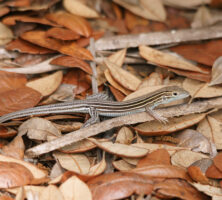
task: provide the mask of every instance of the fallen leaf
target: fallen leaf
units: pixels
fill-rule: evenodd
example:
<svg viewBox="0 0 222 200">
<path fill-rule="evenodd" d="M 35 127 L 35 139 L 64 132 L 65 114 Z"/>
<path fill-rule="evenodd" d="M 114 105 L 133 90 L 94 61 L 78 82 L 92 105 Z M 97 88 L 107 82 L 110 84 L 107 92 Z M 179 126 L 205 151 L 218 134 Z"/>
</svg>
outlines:
<svg viewBox="0 0 222 200">
<path fill-rule="evenodd" d="M 44 187 L 44 188 L 41 192 L 39 196 L 39 199 L 44 200 L 51 200 L 49 199 L 58 200 L 64 200 L 64 198 L 62 192 L 54 185 L 50 185 L 46 187 Z"/>
<path fill-rule="evenodd" d="M 36 105 L 37 105 L 41 98 L 41 94 L 39 92 L 28 87 L 20 87 L 22 88 L 15 89 L 1 93 L 2 97 L 1 99 L 0 97 L 0 115 L 2 115 L 20 110 L 27 108 L 33 107 Z"/>
<path fill-rule="evenodd" d="M 147 154 L 148 150 L 140 148 L 134 147 L 131 145 L 120 144 L 116 143 L 108 142 L 101 142 L 95 139 L 91 138 L 88 139 L 97 145 L 97 146 L 105 151 L 110 152 L 108 153 L 114 154 L 120 156 L 126 157 L 130 157 L 134 158 L 141 157 L 145 156 Z"/>
<path fill-rule="evenodd" d="M 222 177 L 222 173 L 213 163 L 211 166 L 210 165 L 206 171 L 206 176 L 209 178 L 217 179 L 221 179 Z"/>
<path fill-rule="evenodd" d="M 82 35 L 86 37 L 88 37 L 92 34 L 92 30 L 89 23 L 83 18 L 79 16 L 62 11 L 57 11 L 59 12 L 51 13 L 46 15 L 46 18 L 52 21 L 69 29 L 78 34 Z"/>
<path fill-rule="evenodd" d="M 198 160 L 205 158 L 208 158 L 208 156 L 204 154 L 190 151 L 191 150 L 180 150 L 182 151 L 175 152 L 171 157 L 171 161 L 173 165 L 185 168 L 189 167 L 190 165 Z"/>
<path fill-rule="evenodd" d="M 220 153 L 216 155 L 213 160 L 215 166 L 222 172 L 222 166 L 221 161 L 222 157 L 222 153 Z"/>
<path fill-rule="evenodd" d="M 205 4 L 209 4 L 211 2 L 207 0 L 202 1 L 204 0 L 189 0 L 185 1 L 169 0 L 164 0 L 164 4 L 169 5 L 175 7 L 190 8 L 195 8 L 201 5 Z"/>
<path fill-rule="evenodd" d="M 19 126 L 18 131 L 19 132 L 18 135 L 22 136 L 26 133 L 29 139 L 44 141 L 49 141 L 53 139 L 55 139 L 61 136 L 61 132 L 49 121 L 45 119 L 34 117 L 36 118 L 32 118 L 26 121 L 22 124 Z"/>
<path fill-rule="evenodd" d="M 104 59 L 106 60 L 104 61 L 110 72 L 115 80 L 123 86 L 128 89 L 134 91 L 137 89 L 141 82 L 142 81 L 135 76 L 129 72 L 119 67 L 114 63 L 110 62 L 108 59 Z"/>
<path fill-rule="evenodd" d="M 131 129 L 127 127 L 122 127 L 118 132 L 118 134 L 117 134 L 115 142 L 117 143 L 124 144 L 131 144 L 132 140 L 133 142 L 134 136 L 134 135 Z"/>
<path fill-rule="evenodd" d="M 12 32 L 7 26 L 2 23 L 0 23 L 0 45 L 4 45 L 11 41 L 13 38 L 14 37 Z"/>
<path fill-rule="evenodd" d="M 27 86 L 37 91 L 43 95 L 41 96 L 47 96 L 51 94 L 58 88 L 62 81 L 63 76 L 63 72 L 62 71 L 58 71 L 50 75 L 45 76 L 45 77 L 34 80 L 29 81 L 26 85 Z"/>
<path fill-rule="evenodd" d="M 135 168 L 135 166 L 129 163 L 124 160 L 116 160 L 118 161 L 113 161 L 112 164 L 116 170 L 117 169 L 119 171 L 126 171 L 126 172 L 130 170 Z"/>
<path fill-rule="evenodd" d="M 76 40 L 80 38 L 80 35 L 68 29 L 64 28 L 56 27 L 54 27 L 48 30 L 47 31 L 46 33 L 47 37 L 51 37 L 56 39 L 65 40 Z"/>
<path fill-rule="evenodd" d="M 209 82 L 209 86 L 212 86 L 217 85 L 222 83 L 222 75 L 221 77 L 222 71 L 222 57 L 218 57 L 213 64 L 212 69 L 212 78 L 210 84 Z"/>
<path fill-rule="evenodd" d="M 0 126 L 0 138 L 10 138 L 16 135 L 17 133 L 17 131 L 11 128 L 3 126 Z M 1 147 L 1 143 L 0 145 Z"/>
<path fill-rule="evenodd" d="M 160 123 L 162 122 L 154 121 L 146 122 L 136 126 L 136 127 L 133 128 L 140 133 L 142 135 L 151 136 L 164 135 L 180 130 L 191 126 L 201 121 L 207 115 L 203 113 L 201 114 L 193 114 L 169 119 L 169 122 L 166 124 Z"/>
<path fill-rule="evenodd" d="M 55 65 L 59 65 L 67 67 L 74 67 L 79 68 L 86 72 L 90 74 L 92 74 L 92 70 L 89 64 L 86 62 L 80 59 L 70 56 L 62 56 L 58 57 L 52 60 L 50 63 L 51 64 Z"/>
<path fill-rule="evenodd" d="M 198 72 L 206 74 L 206 71 L 195 65 L 194 65 L 190 62 L 184 60 L 171 54 L 162 52 L 153 48 L 151 48 L 147 46 L 139 46 L 139 51 L 140 55 L 148 61 L 153 63 L 155 64 L 168 66 L 173 68 L 191 71 Z"/>
<path fill-rule="evenodd" d="M 92 196 L 91 192 L 89 188 L 85 183 L 75 176 L 73 176 L 67 180 L 62 184 L 60 185 L 59 190 L 62 192 L 64 199 L 77 199 L 91 200 L 93 199 Z"/>
<path fill-rule="evenodd" d="M 26 41 L 19 38 L 17 39 L 16 39 L 7 44 L 5 48 L 8 50 L 17 51 L 21 53 L 38 54 L 46 54 L 53 53 L 56 51 L 39 46 L 38 46 Z"/>
<path fill-rule="evenodd" d="M 87 6 L 86 2 L 84 2 L 80 0 L 64 0 L 63 2 L 64 8 L 68 11 L 73 14 L 87 18 L 98 18 L 99 16 L 99 14 L 93 9 L 88 6 Z"/>
<path fill-rule="evenodd" d="M 103 174 L 91 180 L 87 183 L 92 193 L 93 199 L 99 200 L 112 199 L 120 199 L 125 198 L 129 196 L 134 193 L 139 194 L 147 194 L 147 195 L 151 193 L 153 188 L 153 181 L 149 178 L 136 174 L 132 173 L 127 173 L 117 172 L 115 173 Z"/>
<path fill-rule="evenodd" d="M 114 53 L 113 53 L 107 58 L 110 62 L 114 63 L 120 67 L 122 67 L 123 64 L 126 56 L 126 53 L 127 49 L 123 49 L 118 51 Z"/>
<path fill-rule="evenodd" d="M 88 158 L 83 154 L 70 154 L 58 153 L 54 153 L 55 158 L 56 158 L 62 167 L 67 170 L 78 173 L 79 174 L 88 174 L 90 168 L 90 164 Z"/>
</svg>

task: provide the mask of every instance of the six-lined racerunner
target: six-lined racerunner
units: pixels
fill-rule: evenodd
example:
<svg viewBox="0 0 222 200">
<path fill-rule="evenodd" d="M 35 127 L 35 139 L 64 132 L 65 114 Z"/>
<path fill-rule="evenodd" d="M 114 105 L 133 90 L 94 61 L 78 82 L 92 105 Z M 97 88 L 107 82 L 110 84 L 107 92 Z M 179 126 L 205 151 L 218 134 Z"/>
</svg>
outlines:
<svg viewBox="0 0 222 200">
<path fill-rule="evenodd" d="M 152 116 L 156 119 L 162 122 L 166 122 L 168 120 L 162 117 L 153 111 L 153 109 L 160 105 L 169 103 L 173 101 L 183 99 L 189 96 L 188 92 L 181 88 L 176 86 L 168 86 L 153 92 L 149 93 L 145 95 L 129 100 L 121 102 L 110 101 L 106 100 L 96 99 L 95 98 L 83 100 L 75 100 L 72 102 L 60 103 L 43 106 L 40 106 L 19 111 L 7 114 L 0 117 L 0 123 L 13 119 L 23 117 L 39 115 L 45 114 L 72 113 L 86 113 L 90 114 L 91 118 L 87 121 L 86 125 L 88 125 L 99 121 L 99 116 L 115 117 L 132 114 L 140 112 L 146 111 Z"/>
</svg>

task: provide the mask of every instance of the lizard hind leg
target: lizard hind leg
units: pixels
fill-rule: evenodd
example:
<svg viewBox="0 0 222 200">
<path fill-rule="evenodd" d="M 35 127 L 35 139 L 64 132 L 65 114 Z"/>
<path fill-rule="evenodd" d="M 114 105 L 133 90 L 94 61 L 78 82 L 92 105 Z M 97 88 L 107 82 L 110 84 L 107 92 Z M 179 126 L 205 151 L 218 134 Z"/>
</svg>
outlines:
<svg viewBox="0 0 222 200">
<path fill-rule="evenodd" d="M 89 108 L 89 114 L 91 118 L 86 121 L 81 128 L 84 128 L 96 123 L 99 123 L 100 121 L 99 115 L 96 109 L 97 108 L 91 108 L 93 107 Z"/>
<path fill-rule="evenodd" d="M 148 106 L 146 106 L 145 109 L 147 113 L 153 117 L 153 118 L 162 123 L 165 124 L 168 122 L 168 119 L 162 116 L 157 113 L 152 109 Z"/>
</svg>

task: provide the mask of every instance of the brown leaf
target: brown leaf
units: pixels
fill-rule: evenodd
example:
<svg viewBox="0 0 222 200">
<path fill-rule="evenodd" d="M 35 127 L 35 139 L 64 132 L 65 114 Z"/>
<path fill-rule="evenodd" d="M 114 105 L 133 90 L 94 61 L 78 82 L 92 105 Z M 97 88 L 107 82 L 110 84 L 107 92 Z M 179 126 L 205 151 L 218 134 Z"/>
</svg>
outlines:
<svg viewBox="0 0 222 200">
<path fill-rule="evenodd" d="M 222 172 L 222 153 L 220 153 L 216 155 L 213 160 L 215 166 Z"/>
<path fill-rule="evenodd" d="M 0 188 L 8 188 L 21 186 L 25 185 L 30 184 L 34 177 L 33 176 L 29 169 L 20 164 L 12 162 L 4 162 L 0 161 Z"/>
<path fill-rule="evenodd" d="M 208 197 L 200 192 L 196 189 L 190 185 L 190 184 L 183 180 L 175 179 L 168 179 L 154 185 L 154 189 L 157 193 L 157 195 L 163 195 L 167 198 L 179 198 L 185 200 L 191 200 L 189 199 L 196 200 L 208 200 Z"/>
<path fill-rule="evenodd" d="M 89 64 L 86 62 L 80 59 L 74 57 L 68 56 L 62 56 L 58 57 L 54 59 L 50 62 L 50 64 L 57 65 L 62 65 L 60 66 L 79 68 L 86 72 L 90 74 L 92 74 L 92 70 Z"/>
<path fill-rule="evenodd" d="M 190 176 L 193 180 L 202 184 L 209 184 L 209 179 L 204 175 L 206 174 L 202 172 L 200 167 L 196 166 L 189 166 L 191 167 L 187 167 L 189 168 L 187 169 Z"/>
<path fill-rule="evenodd" d="M 24 22 L 33 23 L 37 23 L 45 25 L 54 26 L 55 26 L 57 25 L 53 23 L 46 19 L 47 18 L 42 17 L 40 18 L 32 17 L 25 15 L 13 15 L 15 16 L 11 16 L 5 17 L 2 21 L 3 23 L 7 25 L 15 25 L 17 21 Z"/>
<path fill-rule="evenodd" d="M 22 87 L 17 89 L 16 89 L 1 93 L 2 97 L 0 99 L 0 115 L 1 115 L 13 112 L 27 108 L 33 107 L 33 106 L 37 105 L 41 98 L 41 94 L 35 90 L 32 89 L 28 87 Z"/>
<path fill-rule="evenodd" d="M 25 86 L 25 85 L 27 81 L 26 76 L 21 74 L 14 73 L 8 72 L 0 71 L 0 93 L 3 93 L 8 91 L 11 90 L 19 88 Z"/>
<path fill-rule="evenodd" d="M 210 84 L 209 82 L 209 86 L 217 85 L 222 83 L 222 74 L 221 76 L 222 72 L 222 57 L 219 57 L 218 60 L 217 58 L 213 64 L 212 69 L 212 78 Z"/>
<path fill-rule="evenodd" d="M 99 200 L 116 199 L 120 199 L 125 198 L 129 196 L 134 193 L 139 194 L 149 194 L 152 192 L 153 184 L 152 180 L 143 176 L 137 174 L 116 172 L 117 173 L 113 173 L 101 175 L 91 180 L 87 183 L 92 193 L 93 197 L 93 199 Z"/>
<path fill-rule="evenodd" d="M 47 31 L 46 33 L 47 37 L 52 37 L 56 39 L 65 40 L 76 40 L 80 38 L 80 35 L 70 30 L 65 28 L 55 27 L 56 28 L 52 28 L 48 30 Z"/>
<path fill-rule="evenodd" d="M 148 136 L 155 135 L 163 135 L 183 129 L 191 126 L 197 123 L 202 120 L 205 116 L 206 114 L 202 113 L 204 114 L 193 114 L 176 118 L 171 118 L 167 124 L 164 124 L 157 121 L 152 121 L 143 123 L 133 128 L 136 130 L 141 134 L 144 135 L 150 135 Z"/>
<path fill-rule="evenodd" d="M 61 11 L 53 13 L 51 13 L 46 15 L 46 18 L 52 21 L 69 29 L 78 34 L 82 35 L 86 37 L 88 37 L 92 34 L 92 30 L 89 23 L 83 18 L 79 16 L 74 15 L 67 12 Z"/>
<path fill-rule="evenodd" d="M 38 54 L 46 54 L 53 53 L 56 51 L 39 46 L 37 46 L 31 43 L 24 40 L 17 38 L 19 39 L 14 40 L 7 44 L 5 48 L 8 50 L 10 50 L 17 51 L 21 53 Z"/>
<path fill-rule="evenodd" d="M 222 177 L 222 172 L 213 164 L 207 169 L 206 174 L 206 175 L 208 178 L 221 179 Z"/>
<path fill-rule="evenodd" d="M 17 131 L 11 128 L 6 127 L 4 126 L 0 126 L 0 138 L 9 138 L 15 136 L 17 133 Z"/>
<path fill-rule="evenodd" d="M 146 157 L 145 157 L 140 160 L 139 161 L 137 165 L 137 168 L 143 167 L 155 164 L 160 164 L 169 165 L 171 164 L 170 157 L 170 156 L 167 150 L 163 149 L 159 149 L 154 151 L 153 152 L 146 155 Z"/>
<path fill-rule="evenodd" d="M 23 160 L 24 157 L 25 145 L 24 145 L 22 137 L 18 136 L 16 137 L 7 145 L 6 145 L 2 148 L 3 154 L 4 155 L 9 156 L 14 158 Z"/>
<path fill-rule="evenodd" d="M 134 135 L 131 129 L 127 127 L 122 127 L 118 132 L 117 136 L 116 137 L 116 141 L 115 141 L 116 143 L 125 144 L 131 144 L 131 143 L 134 139 Z"/>
</svg>

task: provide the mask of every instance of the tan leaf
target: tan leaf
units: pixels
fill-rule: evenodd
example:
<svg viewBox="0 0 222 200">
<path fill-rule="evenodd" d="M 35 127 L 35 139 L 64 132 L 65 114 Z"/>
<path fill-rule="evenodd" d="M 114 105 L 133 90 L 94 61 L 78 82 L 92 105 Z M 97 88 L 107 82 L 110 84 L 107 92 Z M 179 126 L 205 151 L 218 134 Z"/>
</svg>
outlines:
<svg viewBox="0 0 222 200">
<path fill-rule="evenodd" d="M 220 86 L 208 86 L 208 84 L 206 83 L 201 82 L 196 80 L 188 79 L 188 78 L 184 80 L 183 84 L 183 88 L 188 91 L 193 98 L 209 98 L 214 97 L 221 96 L 222 92 L 222 87 Z"/>
<path fill-rule="evenodd" d="M 15 163 L 16 163 L 23 166 L 29 170 L 32 174 L 34 178 L 38 179 L 42 179 L 46 177 L 47 176 L 46 172 L 40 169 L 34 165 L 30 163 L 20 160 L 10 157 L 4 156 L 5 155 L 0 155 L 0 161 L 4 162 Z"/>
<path fill-rule="evenodd" d="M 26 121 L 19 127 L 18 132 L 19 130 L 19 135 L 22 136 L 22 135 L 27 134 L 28 138 L 31 139 L 37 140 L 41 140 L 45 141 L 45 140 L 49 141 L 53 139 L 55 139 L 61 136 L 61 132 L 49 121 L 45 119 L 34 117 L 36 118 L 32 118 Z"/>
<path fill-rule="evenodd" d="M 5 25 L 1 23 L 0 24 L 0 45 L 4 45 L 11 41 L 13 38 L 14 37 L 12 31 Z"/>
<path fill-rule="evenodd" d="M 64 197 L 64 199 L 69 200 L 76 199 L 80 200 L 81 199 L 88 200 L 92 200 L 92 195 L 90 190 L 86 184 L 78 178 L 76 176 L 72 176 L 72 177 L 65 181 L 59 188 L 62 193 Z"/>
<path fill-rule="evenodd" d="M 64 8 L 68 11 L 73 14 L 87 18 L 98 18 L 99 16 L 99 14 L 93 9 L 87 6 L 83 1 L 79 0 L 64 0 L 63 2 Z"/>
<path fill-rule="evenodd" d="M 130 11 L 135 14 L 145 18 L 147 19 L 159 21 L 165 21 L 166 17 L 166 12 L 162 4 L 162 1 L 158 0 L 140 0 L 140 4 L 138 5 L 128 3 L 125 1 L 118 0 L 114 0 L 115 3 L 117 3 Z"/>
<path fill-rule="evenodd" d="M 133 128 L 136 130 L 141 134 L 144 135 L 150 135 L 148 136 L 155 135 L 163 135 L 180 130 L 191 126 L 201 121 L 206 115 L 205 113 L 201 114 L 193 114 L 176 118 L 171 118 L 167 124 L 164 124 L 157 121 L 152 121 L 143 123 Z"/>
<path fill-rule="evenodd" d="M 124 49 L 120 50 L 112 54 L 108 57 L 108 60 L 113 63 L 114 63 L 120 67 L 122 67 L 123 64 L 125 59 L 126 54 L 126 50 L 128 49 Z"/>
<path fill-rule="evenodd" d="M 6 188 L 16 187 L 25 185 L 30 184 L 33 179 L 33 176 L 31 172 L 24 166 L 20 164 L 12 162 L 4 162 L 0 161 L 0 187 L 1 189 Z"/>
<path fill-rule="evenodd" d="M 115 141 L 116 143 L 125 144 L 130 144 L 134 138 L 134 137 L 133 133 L 131 129 L 127 127 L 122 127 L 118 132 L 117 136 L 116 137 L 116 141 Z"/>
<path fill-rule="evenodd" d="M 82 174 L 86 174 L 88 173 L 90 168 L 90 164 L 88 158 L 83 154 L 70 154 L 58 153 L 54 153 L 54 155 L 59 162 L 62 167 L 70 171 L 77 172 L 75 173 Z"/>
<path fill-rule="evenodd" d="M 104 62 L 110 71 L 114 79 L 123 86 L 128 89 L 131 90 L 135 91 L 137 89 L 141 82 L 142 81 L 135 76 L 129 72 L 117 66 L 116 64 L 111 62 L 107 59 L 106 58 Z"/>
<path fill-rule="evenodd" d="M 195 152 L 188 150 L 183 150 L 179 151 L 175 153 L 171 156 L 171 161 L 173 165 L 185 168 L 189 167 L 189 166 L 195 162 L 195 161 L 200 160 L 203 158 L 207 158 L 209 157 L 204 154 Z"/>
<path fill-rule="evenodd" d="M 139 90 L 143 88 L 149 87 L 152 86 L 156 86 L 163 85 L 163 75 L 159 73 L 155 72 L 152 72 L 149 76 L 148 78 L 144 79 L 138 89 Z"/>
<path fill-rule="evenodd" d="M 39 196 L 39 199 L 44 200 L 64 200 L 64 198 L 62 192 L 54 185 L 50 185 L 46 187 L 41 191 L 41 192 Z"/>
<path fill-rule="evenodd" d="M 28 87 L 21 87 L 21 88 L 8 91 L 1 93 L 0 104 L 0 115 L 1 115 L 13 112 L 27 108 L 34 107 L 39 102 L 41 98 L 41 94 L 39 92 Z"/>
<path fill-rule="evenodd" d="M 62 71 L 58 71 L 50 75 L 44 76 L 46 77 L 41 78 L 31 81 L 30 81 L 25 85 L 41 93 L 43 97 L 44 96 L 47 96 L 51 94 L 58 88 L 62 81 L 63 76 L 63 72 Z"/>
<path fill-rule="evenodd" d="M 199 67 L 189 62 L 182 59 L 171 54 L 162 52 L 153 48 L 146 46 L 139 46 L 139 51 L 140 55 L 148 61 L 153 63 L 155 64 L 167 66 L 178 69 L 186 70 L 191 71 L 204 73 L 204 74 L 207 72 Z"/>
<path fill-rule="evenodd" d="M 213 65 L 212 70 L 212 78 L 210 84 L 209 82 L 209 86 L 218 85 L 216 84 L 221 84 L 222 82 L 222 57 L 218 57 L 220 58 L 216 59 Z"/>
<path fill-rule="evenodd" d="M 89 23 L 83 18 L 79 16 L 62 11 L 58 11 L 58 12 L 47 14 L 46 17 L 47 18 L 52 21 L 65 27 L 69 29 L 78 34 L 82 35 L 86 37 L 88 37 L 92 34 L 92 30 Z"/>
<path fill-rule="evenodd" d="M 163 0 L 163 3 L 167 5 L 179 7 L 190 8 L 196 8 L 196 7 L 204 4 L 208 4 L 212 1 L 208 0 L 188 0 L 184 1 L 170 0 Z"/>
<path fill-rule="evenodd" d="M 132 145 L 128 145 L 115 143 L 115 144 L 111 142 L 100 142 L 95 139 L 91 138 L 88 139 L 97 145 L 97 146 L 105 151 L 109 152 L 109 153 L 125 157 L 142 157 L 146 155 L 148 151 L 148 150 L 143 149 L 141 148 L 133 147 Z"/>
<path fill-rule="evenodd" d="M 105 158 L 105 156 L 103 156 L 103 158 L 100 162 L 95 165 L 91 167 L 90 168 L 88 175 L 91 176 L 96 176 L 102 174 L 105 170 L 107 166 Z"/>
<path fill-rule="evenodd" d="M 199 123 L 197 127 L 197 131 L 201 133 L 209 139 L 215 144 L 217 149 L 222 149 L 222 133 L 221 135 L 222 127 L 222 121 L 218 120 L 218 119 L 211 116 L 207 116 L 207 118 L 206 118 Z"/>
<path fill-rule="evenodd" d="M 131 164 L 130 164 L 124 160 L 120 160 L 116 161 L 113 161 L 112 164 L 114 167 L 116 169 L 120 171 L 128 171 L 135 168 L 135 166 Z"/>
<path fill-rule="evenodd" d="M 37 195 L 39 195 L 44 188 L 44 186 L 33 186 L 25 185 L 27 186 L 23 186 L 23 188 L 25 192 L 25 195 L 27 198 L 28 194 L 29 193 L 33 193 Z M 6 190 L 9 192 L 16 195 L 20 189 L 20 187 L 15 187 L 17 188 L 12 188 Z"/>
</svg>

